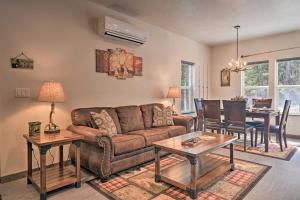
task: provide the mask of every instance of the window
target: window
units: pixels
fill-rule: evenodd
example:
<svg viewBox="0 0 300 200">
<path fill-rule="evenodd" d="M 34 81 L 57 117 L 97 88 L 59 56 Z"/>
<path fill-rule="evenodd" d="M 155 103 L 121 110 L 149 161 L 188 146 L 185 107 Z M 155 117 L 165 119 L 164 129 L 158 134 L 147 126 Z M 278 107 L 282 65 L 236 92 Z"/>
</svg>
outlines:
<svg viewBox="0 0 300 200">
<path fill-rule="evenodd" d="M 290 109 L 290 113 L 299 114 L 300 112 L 300 58 L 290 58 L 292 59 L 287 59 L 277 60 L 277 70 L 276 99 L 277 109 L 282 110 L 284 106 L 284 102 L 288 99 L 292 101 L 292 104 Z"/>
<path fill-rule="evenodd" d="M 193 74 L 194 68 L 194 64 L 189 62 L 183 61 L 181 63 L 181 111 L 182 113 L 186 113 L 193 112 L 193 108 L 194 88 L 194 72 Z"/>
<path fill-rule="evenodd" d="M 252 99 L 255 98 L 266 98 L 268 97 L 269 89 L 269 84 L 268 86 L 269 78 L 269 65 L 268 61 L 264 61 L 260 62 L 257 62 L 249 63 L 250 69 L 244 72 L 242 76 L 242 95 L 248 99 L 248 105 L 252 105 Z"/>
</svg>

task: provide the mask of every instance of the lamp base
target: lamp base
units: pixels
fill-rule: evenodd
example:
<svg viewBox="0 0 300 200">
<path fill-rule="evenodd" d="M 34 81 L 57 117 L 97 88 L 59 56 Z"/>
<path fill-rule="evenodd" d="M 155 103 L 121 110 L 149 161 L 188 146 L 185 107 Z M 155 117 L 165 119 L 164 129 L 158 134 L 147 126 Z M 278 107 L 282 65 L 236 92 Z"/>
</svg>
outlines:
<svg viewBox="0 0 300 200">
<path fill-rule="evenodd" d="M 48 123 L 50 124 L 47 124 L 44 130 L 44 133 L 48 134 L 59 133 L 60 133 L 60 129 L 58 125 L 57 127 L 57 125 L 53 123 Z"/>
</svg>

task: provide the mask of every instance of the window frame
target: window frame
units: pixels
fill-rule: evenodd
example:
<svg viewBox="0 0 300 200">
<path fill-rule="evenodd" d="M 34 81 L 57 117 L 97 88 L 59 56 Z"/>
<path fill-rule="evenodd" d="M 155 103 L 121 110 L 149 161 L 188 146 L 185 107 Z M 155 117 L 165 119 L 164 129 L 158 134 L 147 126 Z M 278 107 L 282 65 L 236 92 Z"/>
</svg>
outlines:
<svg viewBox="0 0 300 200">
<path fill-rule="evenodd" d="M 194 103 L 193 98 L 194 100 L 195 80 L 195 63 L 181 60 L 181 77 L 182 75 L 182 65 L 185 65 L 183 64 L 190 66 L 189 78 L 190 80 L 188 81 L 189 85 L 187 86 L 182 86 L 180 81 L 180 91 L 182 94 L 182 90 L 189 90 L 190 92 L 190 109 L 186 110 L 182 110 L 181 103 L 183 99 L 181 96 L 180 103 L 180 109 L 182 114 L 186 114 L 193 113 L 194 111 Z"/>
<path fill-rule="evenodd" d="M 274 92 L 275 105 L 276 110 L 279 110 L 279 104 L 278 106 L 279 99 L 278 94 L 279 96 L 279 92 L 278 92 L 280 88 L 300 88 L 300 85 L 279 85 L 278 80 L 279 82 L 278 71 L 278 66 L 279 62 L 286 61 L 299 60 L 300 62 L 300 57 L 291 57 L 293 58 L 276 59 L 275 62 L 275 70 L 274 75 L 275 73 Z M 299 116 L 300 115 L 300 111 L 298 112 L 289 112 L 289 115 L 295 116 Z"/>
<path fill-rule="evenodd" d="M 241 76 L 241 96 L 245 96 L 245 89 L 252 89 L 263 88 L 267 88 L 267 97 L 271 96 L 270 95 L 270 64 L 269 60 L 261 60 L 263 61 L 258 61 L 250 62 L 246 65 L 251 65 L 267 63 L 268 65 L 268 85 L 264 86 L 245 86 L 245 73 L 246 72 L 242 71 Z"/>
</svg>

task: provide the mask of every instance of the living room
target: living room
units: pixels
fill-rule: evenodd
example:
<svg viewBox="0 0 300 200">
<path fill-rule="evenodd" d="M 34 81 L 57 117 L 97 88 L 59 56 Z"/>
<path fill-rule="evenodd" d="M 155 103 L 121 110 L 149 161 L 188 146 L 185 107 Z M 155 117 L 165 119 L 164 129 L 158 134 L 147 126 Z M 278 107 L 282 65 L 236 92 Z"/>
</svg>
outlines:
<svg viewBox="0 0 300 200">
<path fill-rule="evenodd" d="M 70 199 L 134 199 L 134 196 L 122 193 L 106 192 L 92 185 L 98 182 L 106 184 L 126 168 L 104 177 L 90 169 L 81 161 L 81 179 L 78 188 L 69 186 L 50 192 L 36 191 L 33 185 L 26 182 L 28 174 L 28 139 L 22 136 L 29 133 L 29 122 L 42 122 L 38 125 L 42 136 L 49 119 L 51 101 L 41 100 L 41 90 L 45 83 L 59 83 L 54 87 L 63 88 L 63 99 L 55 102 L 55 111 L 50 118 L 64 131 L 74 122 L 71 117 L 71 112 L 77 108 L 106 107 L 115 108 L 132 105 L 141 105 L 157 103 L 169 107 L 180 116 L 173 116 L 173 125 L 186 127 L 185 132 L 201 131 L 201 124 L 194 105 L 194 98 L 209 100 L 226 100 L 245 96 L 258 88 L 267 87 L 267 92 L 257 92 L 251 98 L 273 98 L 271 107 L 280 119 L 284 106 L 278 95 L 281 86 L 277 83 L 279 62 L 299 61 L 300 49 L 300 25 L 297 15 L 300 3 L 294 0 L 284 2 L 276 0 L 264 1 L 186 1 L 90 0 L 55 0 L 49 1 L 27 0 L 1 0 L 0 7 L 1 44 L 2 48 L 0 59 L 2 76 L 0 80 L 1 95 L 0 132 L 0 199 Z M 282 154 L 279 146 L 270 157 L 265 151 L 254 154 L 251 150 L 252 146 L 245 152 L 235 149 L 234 153 L 236 164 L 241 160 L 256 169 L 262 167 L 262 171 L 237 192 L 233 192 L 234 188 L 225 188 L 221 194 L 208 189 L 198 191 L 197 199 L 300 199 L 297 190 L 299 184 L 299 153 L 296 146 L 300 141 L 299 124 L 299 88 L 297 84 L 291 84 L 296 94 L 292 101 L 290 113 L 284 135 L 293 148 L 283 148 Z M 245 80 L 250 69 L 237 72 L 231 71 L 223 85 L 221 78 L 224 67 L 236 56 L 256 67 L 267 63 L 267 84 L 247 87 Z M 101 20 L 105 20 L 105 16 L 120 23 L 128 24 L 144 36 L 144 41 L 133 42 L 114 37 L 106 37 L 100 29 Z M 130 58 L 139 62 L 132 71 L 108 71 L 101 61 L 108 53 L 126 53 Z M 193 196 L 183 190 L 174 196 L 168 193 L 171 183 L 163 183 L 158 193 L 147 190 L 124 191 L 135 195 L 135 199 L 187 199 Z M 60 152 L 58 148 L 54 148 L 47 152 L 46 165 L 57 165 L 60 161 Z M 40 168 L 39 148 L 33 142 L 32 168 L 34 172 Z M 143 164 L 154 163 L 154 150 L 148 160 L 144 150 L 141 156 L 144 160 L 128 168 L 133 170 L 139 165 L 143 172 Z M 63 165 L 74 166 L 69 162 L 76 160 L 66 145 L 63 149 Z M 138 180 L 130 186 L 155 182 L 153 176 L 146 180 Z M 229 156 L 228 147 L 217 150 L 218 155 Z M 27 67 L 14 64 L 17 59 L 28 63 Z M 136 161 L 123 159 L 121 166 Z M 276 120 L 273 116 L 268 119 L 270 124 L 274 124 Z M 175 90 L 176 95 L 168 94 L 173 86 Z M 296 82 L 300 80 L 300 74 L 295 72 Z M 232 134 L 242 140 L 244 135 Z M 170 130 L 167 137 L 176 136 L 177 132 L 172 135 Z M 264 138 L 262 146 L 266 145 L 268 138 Z M 119 110 L 117 118 L 122 126 Z M 188 80 L 186 86 L 182 83 L 184 78 Z M 84 145 L 81 141 L 81 152 L 84 152 Z M 262 137 L 258 131 L 258 143 Z M 288 100 L 291 96 L 286 95 L 283 99 Z M 142 126 L 146 128 L 145 118 Z M 228 134 L 217 134 L 225 137 Z M 264 93 L 268 96 L 258 96 Z M 241 26 L 235 29 L 236 24 Z"/>
</svg>

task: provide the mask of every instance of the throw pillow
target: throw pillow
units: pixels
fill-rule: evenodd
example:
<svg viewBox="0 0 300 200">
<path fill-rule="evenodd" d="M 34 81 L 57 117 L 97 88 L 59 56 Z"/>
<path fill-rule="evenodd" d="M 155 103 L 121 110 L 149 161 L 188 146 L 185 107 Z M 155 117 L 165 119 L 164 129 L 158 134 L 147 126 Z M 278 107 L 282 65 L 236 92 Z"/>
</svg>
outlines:
<svg viewBox="0 0 300 200">
<path fill-rule="evenodd" d="M 154 106 L 153 113 L 153 127 L 168 126 L 174 125 L 172 114 L 172 109 L 171 107 L 167 107 L 162 109 L 158 108 L 160 107 Z"/>
<path fill-rule="evenodd" d="M 117 134 L 117 129 L 115 124 L 113 120 L 109 114 L 104 110 L 103 109 L 100 113 L 92 112 L 90 112 L 91 116 L 95 123 L 98 127 L 99 130 L 102 131 L 106 132 L 109 136 L 112 136 Z"/>
</svg>

